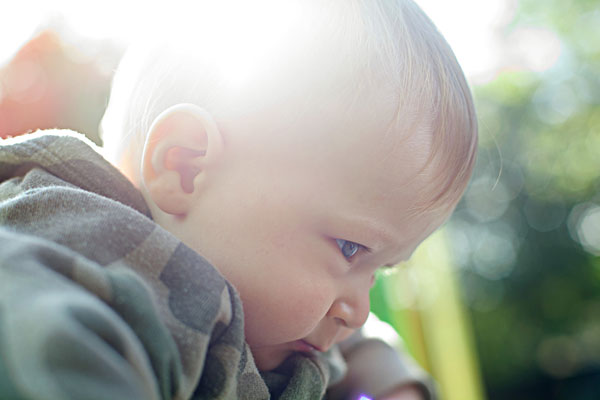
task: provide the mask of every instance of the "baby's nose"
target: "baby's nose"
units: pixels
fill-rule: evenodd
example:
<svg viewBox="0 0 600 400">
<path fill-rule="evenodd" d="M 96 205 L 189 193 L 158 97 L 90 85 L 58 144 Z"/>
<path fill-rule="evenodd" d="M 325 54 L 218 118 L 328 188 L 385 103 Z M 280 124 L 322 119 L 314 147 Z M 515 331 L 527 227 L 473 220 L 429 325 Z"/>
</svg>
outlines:
<svg viewBox="0 0 600 400">
<path fill-rule="evenodd" d="M 362 294 L 353 298 L 345 299 L 340 299 L 334 302 L 327 315 L 337 320 L 342 326 L 354 329 L 358 329 L 365 323 L 369 313 L 370 306 L 369 294 L 367 290 L 366 294 Z"/>
</svg>

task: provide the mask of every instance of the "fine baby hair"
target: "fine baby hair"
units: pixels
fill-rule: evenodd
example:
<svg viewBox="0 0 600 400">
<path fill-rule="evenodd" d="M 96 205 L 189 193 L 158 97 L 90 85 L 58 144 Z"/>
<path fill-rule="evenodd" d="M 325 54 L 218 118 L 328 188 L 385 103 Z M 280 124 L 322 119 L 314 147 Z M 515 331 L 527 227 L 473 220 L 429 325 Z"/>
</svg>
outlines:
<svg viewBox="0 0 600 400">
<path fill-rule="evenodd" d="M 146 133 L 156 117 L 172 105 L 183 103 L 196 104 L 208 110 L 222 129 L 235 120 L 251 121 L 273 115 L 291 125 L 300 120 L 328 118 L 329 104 L 340 99 L 349 109 L 354 103 L 369 108 L 368 112 L 388 120 L 390 132 L 413 132 L 410 128 L 426 121 L 431 134 L 432 150 L 428 157 L 435 166 L 431 185 L 422 193 L 423 201 L 417 208 L 429 209 L 456 204 L 465 187 L 474 163 L 477 143 L 477 125 L 471 94 L 462 72 L 449 46 L 428 18 L 412 0 L 265 1 L 250 2 L 227 0 L 205 2 L 193 9 L 180 5 L 170 10 L 162 10 L 127 53 L 117 71 L 109 104 L 102 122 L 104 146 L 110 159 L 121 167 L 133 181 L 139 183 L 138 170 Z M 263 133 L 267 141 L 286 135 L 285 128 Z M 404 137 L 399 134 L 398 145 Z"/>
</svg>

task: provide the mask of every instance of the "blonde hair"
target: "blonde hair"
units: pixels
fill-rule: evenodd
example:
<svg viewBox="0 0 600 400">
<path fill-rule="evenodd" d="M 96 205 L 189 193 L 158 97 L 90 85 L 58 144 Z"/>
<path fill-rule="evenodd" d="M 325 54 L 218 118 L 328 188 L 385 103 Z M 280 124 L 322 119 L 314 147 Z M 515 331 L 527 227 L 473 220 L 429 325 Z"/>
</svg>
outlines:
<svg viewBox="0 0 600 400">
<path fill-rule="evenodd" d="M 396 110 L 395 124 L 407 123 L 406 115 L 416 112 L 423 118 L 429 118 L 433 133 L 430 160 L 437 172 L 426 196 L 428 200 L 418 207 L 423 210 L 456 205 L 465 189 L 474 165 L 477 142 L 477 123 L 472 97 L 464 75 L 450 47 L 429 19 L 412 0 L 334 0 L 326 2 L 298 0 L 298 5 L 311 11 L 293 26 L 278 13 L 268 9 L 261 17 L 279 23 L 281 32 L 270 32 L 245 46 L 261 45 L 280 34 L 286 41 L 278 47 L 254 49 L 245 56 L 262 58 L 262 67 L 243 85 L 233 86 L 224 72 L 223 58 L 241 50 L 232 45 L 251 35 L 250 29 L 260 28 L 259 24 L 245 26 L 246 31 L 218 46 L 213 46 L 219 35 L 236 27 L 228 25 L 226 14 L 212 15 L 208 8 L 190 18 L 190 11 L 177 13 L 177 25 L 157 24 L 157 29 L 173 29 L 161 38 L 146 38 L 148 45 L 132 46 L 116 72 L 110 101 L 101 125 L 102 137 L 110 159 L 119 165 L 125 160 L 134 169 L 139 165 L 145 136 L 154 118 L 169 106 L 179 103 L 194 103 L 208 109 L 217 119 L 268 110 L 270 104 L 278 104 L 303 95 L 307 86 L 318 88 L 320 94 L 331 90 L 353 102 L 363 93 L 382 88 L 394 94 L 389 98 Z M 221 31 L 216 33 L 204 28 L 208 23 L 217 20 Z M 264 1 L 244 2 L 256 7 Z M 293 29 L 295 36 L 284 36 Z M 287 4 L 283 0 L 268 4 Z"/>
</svg>

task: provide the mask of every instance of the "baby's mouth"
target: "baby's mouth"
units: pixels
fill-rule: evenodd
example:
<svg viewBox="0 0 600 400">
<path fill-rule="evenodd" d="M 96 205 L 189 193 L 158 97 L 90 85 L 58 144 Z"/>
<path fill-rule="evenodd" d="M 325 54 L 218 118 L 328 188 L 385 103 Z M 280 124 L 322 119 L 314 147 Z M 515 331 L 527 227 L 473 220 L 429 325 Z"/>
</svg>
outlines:
<svg viewBox="0 0 600 400">
<path fill-rule="evenodd" d="M 304 340 L 298 340 L 292 343 L 295 351 L 312 354 L 316 354 L 321 353 L 324 351 L 322 349 Z"/>
</svg>

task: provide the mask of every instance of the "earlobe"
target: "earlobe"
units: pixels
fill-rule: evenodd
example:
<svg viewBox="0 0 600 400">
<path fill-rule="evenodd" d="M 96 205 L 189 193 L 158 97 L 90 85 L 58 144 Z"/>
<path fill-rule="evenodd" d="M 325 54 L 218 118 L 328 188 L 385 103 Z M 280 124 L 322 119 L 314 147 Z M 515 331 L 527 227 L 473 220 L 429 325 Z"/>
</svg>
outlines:
<svg viewBox="0 0 600 400">
<path fill-rule="evenodd" d="M 221 135 L 212 116 L 205 110 L 195 105 L 189 104 L 179 104 L 166 110 L 155 119 L 147 134 L 141 163 L 141 171 L 142 185 L 150 199 L 154 203 L 164 212 L 175 215 L 182 215 L 186 214 L 203 188 L 204 179 L 221 155 L 223 143 Z"/>
</svg>

